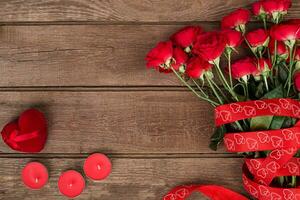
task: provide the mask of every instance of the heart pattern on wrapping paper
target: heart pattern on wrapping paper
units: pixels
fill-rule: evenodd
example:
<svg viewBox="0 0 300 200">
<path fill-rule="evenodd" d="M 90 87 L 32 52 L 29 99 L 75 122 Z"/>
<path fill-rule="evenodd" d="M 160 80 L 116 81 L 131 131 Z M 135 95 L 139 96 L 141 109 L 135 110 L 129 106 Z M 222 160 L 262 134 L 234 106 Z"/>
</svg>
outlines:
<svg viewBox="0 0 300 200">
<path fill-rule="evenodd" d="M 279 102 L 282 108 L 287 109 L 291 109 L 291 105 L 290 105 L 289 101 L 288 101 L 285 99 L 279 99 Z"/>
<path fill-rule="evenodd" d="M 180 197 L 178 198 L 183 198 L 187 196 L 188 194 L 188 190 L 187 190 L 184 188 L 181 189 L 177 191 L 176 190 L 176 194 L 175 192 L 176 196 Z"/>
<path fill-rule="evenodd" d="M 242 111 L 242 106 L 238 104 L 234 103 L 233 103 L 229 105 L 231 106 L 230 107 L 233 113 L 238 113 Z"/>
<path fill-rule="evenodd" d="M 279 114 L 280 112 L 280 106 L 276 104 L 272 103 L 269 103 L 268 106 L 270 110 L 271 113 L 275 114 Z"/>
<path fill-rule="evenodd" d="M 228 150 L 234 150 L 235 149 L 235 145 L 233 140 L 226 138 L 224 139 L 224 143 Z"/>
<path fill-rule="evenodd" d="M 263 196 L 269 196 L 270 194 L 270 190 L 269 192 L 268 188 L 264 187 L 266 186 L 260 185 L 259 188 L 260 194 Z"/>
<path fill-rule="evenodd" d="M 271 159 L 272 158 L 276 160 L 278 160 L 282 157 L 283 153 L 281 150 L 277 149 L 273 150 L 269 155 Z"/>
<path fill-rule="evenodd" d="M 283 142 L 282 138 L 281 138 L 277 136 L 271 136 L 272 147 L 273 146 L 275 148 L 279 148 L 283 147 Z"/>
<path fill-rule="evenodd" d="M 227 111 L 223 111 L 219 112 L 219 114 L 223 121 L 230 121 L 231 119 L 231 113 Z"/>
<path fill-rule="evenodd" d="M 257 170 L 257 176 L 261 177 L 262 178 L 266 178 L 266 177 L 268 173 L 266 169 L 264 168 L 260 168 L 262 169 Z"/>
<path fill-rule="evenodd" d="M 299 116 L 300 112 L 300 108 L 298 106 L 294 105 L 291 106 L 292 111 L 295 116 Z"/>
<path fill-rule="evenodd" d="M 250 106 L 244 106 L 243 109 L 246 116 L 252 116 L 256 114 L 256 111 L 254 107 Z"/>
<path fill-rule="evenodd" d="M 271 195 L 271 200 L 282 200 L 281 196 L 276 193 L 272 192 Z"/>
<path fill-rule="evenodd" d="M 259 110 L 263 109 L 266 109 L 267 108 L 267 104 L 263 101 L 259 100 L 255 100 L 254 103 L 256 105 L 257 109 L 261 109 Z"/>
<path fill-rule="evenodd" d="M 243 136 L 240 134 L 235 134 L 234 137 L 236 143 L 240 145 L 241 144 L 245 144 L 245 140 L 244 136 Z"/>
<path fill-rule="evenodd" d="M 290 162 L 286 164 L 286 166 L 288 169 L 288 171 L 292 174 L 296 174 L 294 175 L 299 174 L 299 166 L 297 164 Z"/>
<path fill-rule="evenodd" d="M 18 119 L 8 123 L 4 127 L 1 132 L 2 137 L 4 141 L 8 146 L 14 150 L 22 152 L 30 153 L 34 153 L 39 152 L 44 148 L 47 138 L 47 124 L 46 119 L 43 113 L 36 109 L 28 109 L 22 113 Z"/>
<path fill-rule="evenodd" d="M 249 193 L 253 196 L 257 198 L 258 197 L 258 193 L 257 189 L 250 185 L 248 187 Z"/>
<path fill-rule="evenodd" d="M 268 143 L 270 140 L 269 134 L 268 134 L 264 132 L 258 132 L 257 135 L 258 138 L 261 143 Z"/>
<path fill-rule="evenodd" d="M 277 162 L 273 161 L 269 163 L 266 165 L 266 167 L 270 172 L 275 173 L 279 168 L 280 170 L 280 166 Z"/>
<path fill-rule="evenodd" d="M 173 194 L 169 194 L 165 196 L 164 199 L 165 200 L 176 200 L 176 196 Z"/>
<path fill-rule="evenodd" d="M 256 169 L 260 168 L 261 164 L 260 162 L 255 159 L 251 159 L 250 162 L 253 168 Z"/>
<path fill-rule="evenodd" d="M 286 129 L 283 129 L 282 132 L 283 135 L 285 140 L 293 140 L 295 136 L 294 132 L 290 130 Z"/>
<path fill-rule="evenodd" d="M 258 147 L 258 143 L 255 139 L 249 138 L 246 139 L 246 140 L 248 148 L 252 150 L 259 148 Z"/>
<path fill-rule="evenodd" d="M 288 189 L 284 189 L 283 191 L 284 199 L 287 200 L 295 200 L 295 196 L 293 192 L 292 191 Z"/>
</svg>

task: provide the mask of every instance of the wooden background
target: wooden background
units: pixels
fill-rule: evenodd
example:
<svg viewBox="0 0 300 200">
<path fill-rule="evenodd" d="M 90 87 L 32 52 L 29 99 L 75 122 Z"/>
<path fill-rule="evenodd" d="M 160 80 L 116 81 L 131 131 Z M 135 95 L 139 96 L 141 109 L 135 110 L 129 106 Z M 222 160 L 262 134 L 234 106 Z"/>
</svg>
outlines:
<svg viewBox="0 0 300 200">
<path fill-rule="evenodd" d="M 22 154 L 12 151 L 4 144 L 0 143 L 0 199 L 7 200 L 25 199 L 53 200 L 66 199 L 59 194 L 57 187 L 58 176 L 63 171 L 71 168 L 80 170 L 85 158 L 92 152 L 106 153 L 112 159 L 113 172 L 107 180 L 97 183 L 88 180 L 86 191 L 76 199 L 115 200 L 126 199 L 135 200 L 158 200 L 170 189 L 176 185 L 192 183 L 219 184 L 243 193 L 240 171 L 241 159 L 233 154 L 227 154 L 222 148 L 217 152 L 209 151 L 208 142 L 213 129 L 213 114 L 210 106 L 198 100 L 190 93 L 172 76 L 164 75 L 145 68 L 144 56 L 160 40 L 167 39 L 169 35 L 184 25 L 199 24 L 208 30 L 218 27 L 221 17 L 240 6 L 246 6 L 254 1 L 244 0 L 61 0 L 0 0 L 0 123 L 1 127 L 25 109 L 31 107 L 37 107 L 46 113 L 49 121 L 49 140 L 43 152 L 39 154 Z M 50 181 L 45 188 L 38 191 L 27 190 L 22 184 L 20 178 L 21 169 L 27 162 L 33 160 L 42 161 L 50 170 Z M 300 1 L 294 0 L 294 5 L 290 12 L 289 18 L 300 17 Z M 199 194 L 190 199 L 202 199 Z"/>
</svg>

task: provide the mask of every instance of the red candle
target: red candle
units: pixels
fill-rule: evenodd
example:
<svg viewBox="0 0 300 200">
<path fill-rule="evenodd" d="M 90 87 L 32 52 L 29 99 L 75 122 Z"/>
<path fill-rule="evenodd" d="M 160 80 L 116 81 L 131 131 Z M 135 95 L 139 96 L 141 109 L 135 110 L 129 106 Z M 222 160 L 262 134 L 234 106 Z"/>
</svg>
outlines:
<svg viewBox="0 0 300 200">
<path fill-rule="evenodd" d="M 112 166 L 110 161 L 107 156 L 104 155 L 99 153 L 97 153 L 90 155 L 85 161 L 84 166 L 83 168 L 86 175 L 88 177 L 94 180 L 102 180 L 106 178 L 111 172 L 111 170 Z"/>
<path fill-rule="evenodd" d="M 48 172 L 46 167 L 42 164 L 38 162 L 30 162 L 23 168 L 22 173 L 22 180 L 23 182 L 28 188 L 33 189 L 39 189 L 43 187 L 48 181 Z"/>
<path fill-rule="evenodd" d="M 58 185 L 59 191 L 64 195 L 70 198 L 73 198 L 81 194 L 85 187 L 85 181 L 82 175 L 78 172 L 74 170 L 68 170 L 70 171 L 63 172 L 59 178 Z"/>
</svg>

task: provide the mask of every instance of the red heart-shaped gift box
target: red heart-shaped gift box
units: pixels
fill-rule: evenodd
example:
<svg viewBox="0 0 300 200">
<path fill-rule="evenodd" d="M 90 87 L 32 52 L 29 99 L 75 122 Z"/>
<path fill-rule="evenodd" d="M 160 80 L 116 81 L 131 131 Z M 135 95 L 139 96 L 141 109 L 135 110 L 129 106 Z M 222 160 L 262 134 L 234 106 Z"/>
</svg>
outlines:
<svg viewBox="0 0 300 200">
<path fill-rule="evenodd" d="M 6 144 L 14 150 L 22 152 L 30 153 L 34 153 L 39 152 L 44 148 L 47 138 L 47 122 L 45 117 L 43 113 L 36 109 L 28 109 L 21 114 L 19 118 L 7 124 L 3 129 L 1 133 L 3 139 Z"/>
</svg>

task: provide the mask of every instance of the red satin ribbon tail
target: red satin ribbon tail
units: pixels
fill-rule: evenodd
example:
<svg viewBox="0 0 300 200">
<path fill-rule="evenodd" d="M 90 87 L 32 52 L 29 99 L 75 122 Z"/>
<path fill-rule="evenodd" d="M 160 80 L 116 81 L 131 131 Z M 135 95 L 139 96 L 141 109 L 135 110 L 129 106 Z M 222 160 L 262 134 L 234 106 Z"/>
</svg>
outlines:
<svg viewBox="0 0 300 200">
<path fill-rule="evenodd" d="M 168 194 L 164 196 L 163 200 L 187 200 L 187 199 L 191 194 L 195 192 L 199 192 L 201 193 L 212 200 L 248 200 L 247 198 L 237 193 L 223 187 L 215 185 L 191 185 L 187 186 L 179 186 L 171 190 Z"/>
<path fill-rule="evenodd" d="M 203 185 L 199 187 L 199 191 L 205 195 L 213 200 L 248 200 L 247 198 L 237 193 L 223 187 L 215 185 Z"/>
</svg>

